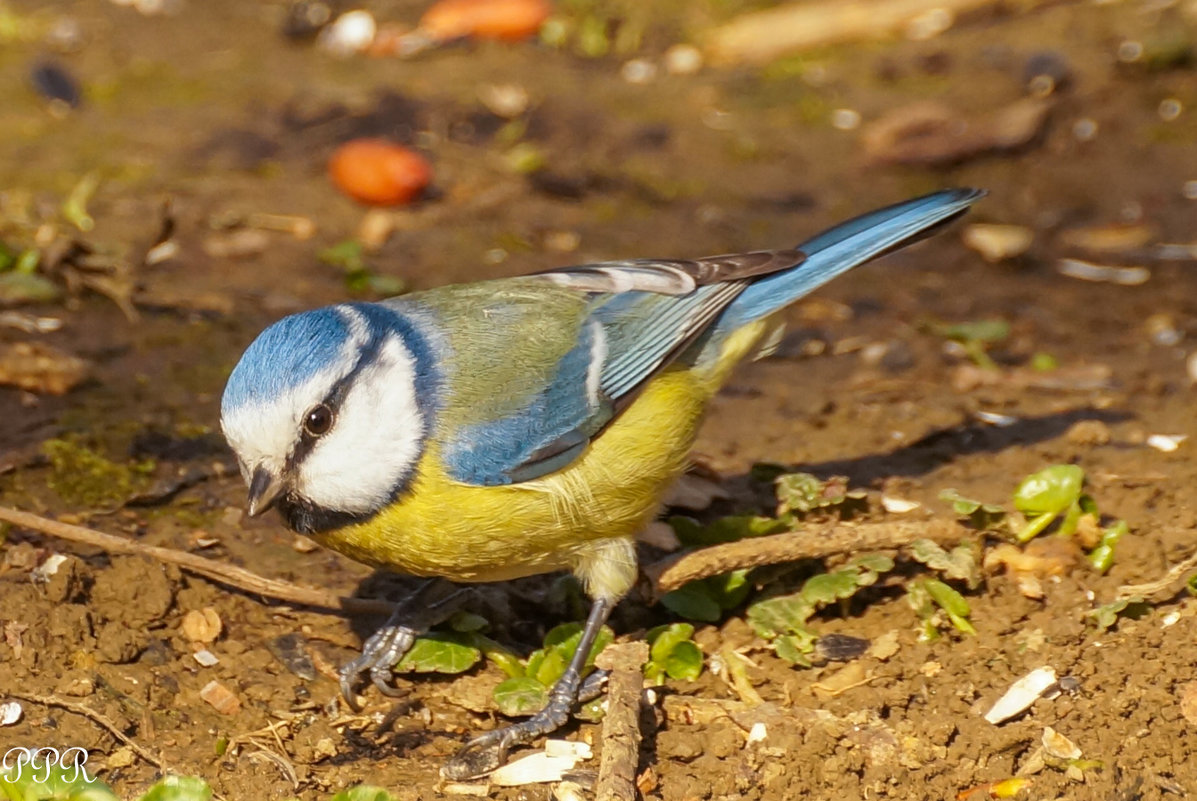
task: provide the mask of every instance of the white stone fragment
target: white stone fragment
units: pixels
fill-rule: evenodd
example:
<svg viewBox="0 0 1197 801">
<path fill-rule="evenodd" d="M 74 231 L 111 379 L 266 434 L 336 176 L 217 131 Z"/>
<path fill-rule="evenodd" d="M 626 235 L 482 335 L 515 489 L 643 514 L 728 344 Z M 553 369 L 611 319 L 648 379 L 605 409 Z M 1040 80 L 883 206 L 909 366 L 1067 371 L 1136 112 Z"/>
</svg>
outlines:
<svg viewBox="0 0 1197 801">
<path fill-rule="evenodd" d="M 887 496 L 882 496 L 881 503 L 886 512 L 897 514 L 906 513 L 917 509 L 921 506 L 920 502 Z"/>
<path fill-rule="evenodd" d="M 1162 452 L 1168 453 L 1176 451 L 1183 442 L 1188 438 L 1187 435 L 1175 435 L 1153 434 L 1147 438 L 1146 443 L 1148 446 Z"/>
<path fill-rule="evenodd" d="M 984 716 L 987 722 L 996 725 L 1020 714 L 1026 710 L 1050 687 L 1057 682 L 1057 674 L 1052 667 L 1041 667 L 1032 671 L 1015 682 Z"/>
<path fill-rule="evenodd" d="M 591 758 L 591 746 L 580 742 L 557 740 L 548 740 L 543 751 L 535 752 L 504 765 L 490 775 L 491 783 L 498 786 L 520 786 L 530 784 L 561 781 L 565 773 L 573 769 L 579 761 Z"/>
<path fill-rule="evenodd" d="M 15 701 L 11 701 L 0 704 L 0 726 L 8 726 L 16 723 L 22 718 L 23 710 L 19 702 Z"/>
</svg>

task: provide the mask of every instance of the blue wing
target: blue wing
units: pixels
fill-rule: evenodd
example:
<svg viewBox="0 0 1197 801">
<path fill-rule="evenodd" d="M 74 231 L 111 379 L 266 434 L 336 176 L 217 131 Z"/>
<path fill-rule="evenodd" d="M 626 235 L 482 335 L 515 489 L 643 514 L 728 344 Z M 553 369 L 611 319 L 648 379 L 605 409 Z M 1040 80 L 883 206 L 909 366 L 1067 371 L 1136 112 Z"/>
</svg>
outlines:
<svg viewBox="0 0 1197 801">
<path fill-rule="evenodd" d="M 561 469 L 580 457 L 592 439 L 632 402 L 641 388 L 706 331 L 719 337 L 786 306 L 842 272 L 910 242 L 963 212 L 984 193 L 973 190 L 949 190 L 902 203 L 855 218 L 809 240 L 798 250 L 766 251 L 693 260 L 639 260 L 587 264 L 526 277 L 583 294 L 587 300 L 586 312 L 571 334 L 577 342 L 559 361 L 551 378 L 514 413 L 460 428 L 442 454 L 445 464 L 454 479 L 477 485 L 501 485 L 531 480 Z"/>
</svg>

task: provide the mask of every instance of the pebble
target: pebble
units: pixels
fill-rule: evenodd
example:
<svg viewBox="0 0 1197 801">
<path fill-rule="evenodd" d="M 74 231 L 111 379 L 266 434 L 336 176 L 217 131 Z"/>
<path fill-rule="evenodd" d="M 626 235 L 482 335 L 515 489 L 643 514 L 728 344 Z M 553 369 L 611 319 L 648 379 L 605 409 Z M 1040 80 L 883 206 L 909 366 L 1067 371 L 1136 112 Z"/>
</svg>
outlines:
<svg viewBox="0 0 1197 801">
<path fill-rule="evenodd" d="M 364 10 L 355 10 L 343 14 L 319 33 L 318 46 L 335 57 L 348 57 L 364 51 L 371 45 L 377 32 L 377 24 L 372 14 Z"/>
<path fill-rule="evenodd" d="M 1022 225 L 974 223 L 966 226 L 961 235 L 964 245 L 980 254 L 988 262 L 995 263 L 1020 256 L 1028 251 L 1034 240 L 1034 231 Z"/>
<path fill-rule="evenodd" d="M 620 72 L 621 76 L 625 82 L 635 85 L 644 85 L 653 82 L 658 76 L 659 70 L 656 64 L 646 59 L 637 58 L 629 60 L 622 65 Z"/>
<path fill-rule="evenodd" d="M 1056 683 L 1057 679 L 1056 671 L 1050 667 L 1040 667 L 1027 674 L 1015 682 L 984 716 L 987 722 L 996 725 L 1020 714 L 1030 707 L 1043 693 Z"/>
<path fill-rule="evenodd" d="M 1064 258 L 1057 261 L 1057 271 L 1062 275 L 1086 281 L 1110 283 L 1125 286 L 1135 286 L 1143 284 L 1150 279 L 1151 273 L 1147 268 L 1139 266 L 1122 266 L 1102 265 L 1073 258 Z"/>
<path fill-rule="evenodd" d="M 703 55 L 697 47 L 689 44 L 678 44 L 669 48 L 664 54 L 663 61 L 666 72 L 672 75 L 691 75 L 700 71 L 704 64 Z"/>
<path fill-rule="evenodd" d="M 1090 419 L 1078 421 L 1069 428 L 1065 435 L 1066 440 L 1072 444 L 1086 446 L 1102 446 L 1108 444 L 1112 438 L 1108 427 L 1103 421 Z"/>
</svg>

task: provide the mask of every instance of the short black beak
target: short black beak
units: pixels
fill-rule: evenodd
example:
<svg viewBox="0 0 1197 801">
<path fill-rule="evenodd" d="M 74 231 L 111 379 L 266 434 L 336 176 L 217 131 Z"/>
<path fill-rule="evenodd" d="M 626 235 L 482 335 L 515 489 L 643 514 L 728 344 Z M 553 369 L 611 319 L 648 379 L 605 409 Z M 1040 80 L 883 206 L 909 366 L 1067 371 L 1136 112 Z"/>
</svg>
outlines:
<svg viewBox="0 0 1197 801">
<path fill-rule="evenodd" d="M 251 517 L 255 517 L 265 512 L 271 508 L 284 488 L 282 480 L 264 468 L 260 466 L 254 469 L 249 485 L 248 498 L 248 513 Z"/>
</svg>

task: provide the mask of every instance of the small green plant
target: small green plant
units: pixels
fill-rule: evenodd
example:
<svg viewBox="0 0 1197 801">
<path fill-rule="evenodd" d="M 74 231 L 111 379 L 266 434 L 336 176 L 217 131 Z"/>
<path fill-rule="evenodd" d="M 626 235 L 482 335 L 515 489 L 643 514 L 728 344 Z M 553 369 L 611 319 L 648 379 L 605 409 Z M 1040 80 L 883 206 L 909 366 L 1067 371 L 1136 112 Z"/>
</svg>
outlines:
<svg viewBox="0 0 1197 801">
<path fill-rule="evenodd" d="M 647 639 L 650 644 L 650 661 L 644 665 L 644 672 L 647 679 L 655 684 L 663 684 L 666 677 L 678 680 L 696 680 L 701 673 L 703 665 L 703 655 L 701 649 L 693 640 L 694 627 L 687 623 L 673 623 L 651 629 L 647 634 Z"/>
<path fill-rule="evenodd" d="M 881 574 L 893 570 L 893 559 L 883 554 L 866 554 L 857 557 L 835 570 L 814 575 L 807 579 L 797 592 L 768 598 L 752 603 L 748 608 L 748 622 L 757 635 L 770 642 L 778 656 L 794 664 L 809 666 L 817 636 L 807 625 L 808 620 L 821 608 L 833 603 L 848 599 L 861 589 L 875 584 Z"/>
<path fill-rule="evenodd" d="M 1066 464 L 1051 466 L 1026 476 L 1018 485 L 1013 494 L 1013 506 L 1019 514 L 1011 516 L 1003 507 L 966 498 L 953 489 L 944 490 L 939 497 L 950 504 L 958 515 L 968 518 L 971 525 L 979 530 L 1007 533 L 1020 543 L 1027 542 L 1056 525 L 1056 535 L 1069 537 L 1075 535 L 1088 518 L 1089 532 L 1097 528 L 1100 512 L 1094 499 L 1084 491 L 1085 472 L 1077 465 Z M 1097 539 L 1087 556 L 1089 563 L 1100 572 L 1106 572 L 1113 565 L 1115 545 L 1130 531 L 1125 520 L 1116 520 L 1110 525 L 1098 530 Z"/>
<path fill-rule="evenodd" d="M 983 369 L 997 370 L 998 366 L 988 353 L 988 348 L 993 344 L 1004 340 L 1009 336 L 1010 330 L 1009 324 L 1003 320 L 989 320 L 971 321 L 952 324 L 934 322 L 928 323 L 926 327 L 931 333 L 958 343 L 970 360 Z"/>
<path fill-rule="evenodd" d="M 524 663 L 517 662 L 508 665 L 509 678 L 499 684 L 494 691 L 494 700 L 502 713 L 512 716 L 526 716 L 539 711 L 547 703 L 550 689 L 565 671 L 580 641 L 583 628 L 580 623 L 567 623 L 555 627 L 546 634 L 543 647 L 532 653 Z M 595 658 L 615 637 L 609 628 L 604 626 L 591 649 L 586 661 L 586 667 L 591 669 Z"/>
<path fill-rule="evenodd" d="M 363 292 L 387 296 L 400 294 L 406 290 L 404 281 L 394 276 L 376 274 L 365 259 L 363 244 L 356 240 L 346 240 L 319 252 L 318 258 L 322 262 L 341 269 L 344 275 L 346 288 L 353 292 Z"/>
</svg>

